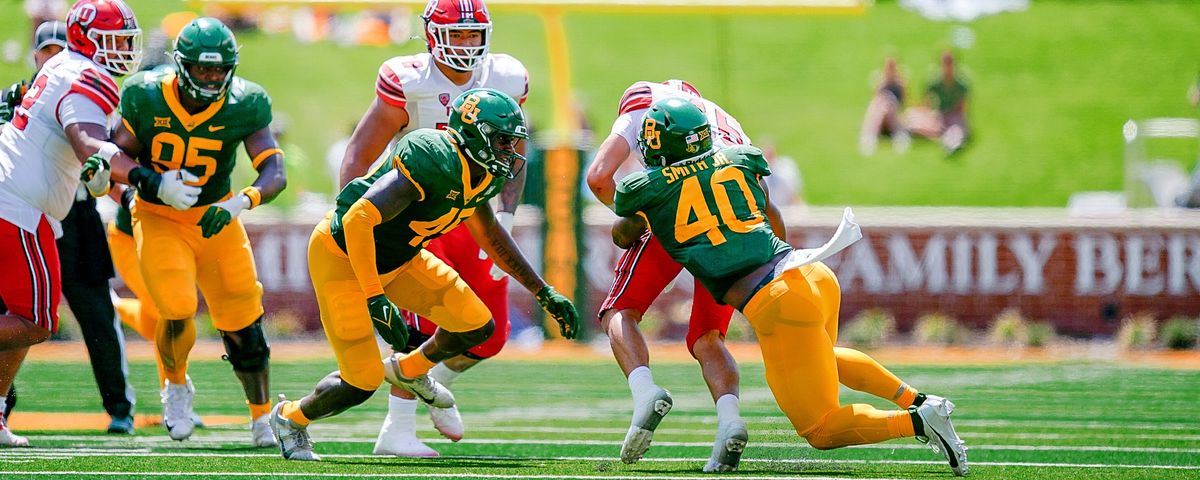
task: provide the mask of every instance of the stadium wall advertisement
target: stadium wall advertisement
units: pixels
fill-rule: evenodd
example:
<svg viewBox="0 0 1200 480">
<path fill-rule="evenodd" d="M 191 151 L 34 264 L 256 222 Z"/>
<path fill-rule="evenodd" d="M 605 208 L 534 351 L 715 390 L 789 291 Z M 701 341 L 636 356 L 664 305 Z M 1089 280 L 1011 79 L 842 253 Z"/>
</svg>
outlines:
<svg viewBox="0 0 1200 480">
<path fill-rule="evenodd" d="M 922 313 L 945 313 L 972 327 L 986 327 L 1002 309 L 1017 308 L 1028 318 L 1050 321 L 1063 335 L 1112 335 L 1126 316 L 1143 312 L 1164 320 L 1174 315 L 1200 315 L 1200 216 L 1155 214 L 1103 219 L 1073 218 L 1062 212 L 1035 211 L 998 214 L 991 210 L 937 209 L 860 209 L 858 217 L 865 238 L 827 261 L 843 285 L 843 321 L 867 308 L 881 308 L 894 314 L 902 330 L 909 328 Z M 268 312 L 289 310 L 301 317 L 306 328 L 319 329 L 316 304 L 308 281 L 306 255 L 310 223 L 247 222 Z M 622 252 L 610 242 L 611 213 L 588 210 L 584 223 L 586 251 L 582 253 L 583 315 L 593 319 L 611 283 L 613 266 Z M 833 233 L 840 208 L 812 208 L 801 213 L 786 211 L 791 244 L 801 247 L 818 247 Z M 658 312 L 677 312 L 670 322 L 684 322 L 693 284 L 685 272 L 659 299 Z M 521 214 L 513 235 L 526 252 L 544 252 L 538 215 Z M 537 307 L 515 282 L 510 282 L 512 306 L 517 317 L 528 317 Z M 541 269 L 540 258 L 530 258 L 535 267 Z"/>
</svg>

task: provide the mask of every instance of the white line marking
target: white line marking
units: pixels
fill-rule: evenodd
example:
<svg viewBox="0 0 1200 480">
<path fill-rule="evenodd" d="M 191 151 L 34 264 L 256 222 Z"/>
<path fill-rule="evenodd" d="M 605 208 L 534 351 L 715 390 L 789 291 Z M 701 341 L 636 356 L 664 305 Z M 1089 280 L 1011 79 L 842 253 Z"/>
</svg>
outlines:
<svg viewBox="0 0 1200 480">
<path fill-rule="evenodd" d="M 701 476 L 683 477 L 674 475 L 666 476 L 648 476 L 644 475 L 632 476 L 578 475 L 515 475 L 493 474 L 473 474 L 469 473 L 455 474 L 447 472 L 429 473 L 382 473 L 360 474 L 348 473 L 258 472 L 116 472 L 82 471 L 50 472 L 46 471 L 11 471 L 12 474 L 43 476 L 67 476 L 72 477 L 84 475 L 93 476 L 128 476 L 132 474 L 139 476 L 202 477 L 334 477 L 342 478 L 361 475 L 372 477 L 397 478 L 482 478 L 527 479 L 632 480 L 649 478 L 654 479 L 691 480 L 712 480 L 714 476 Z M 773 480 L 793 480 L 796 476 L 754 476 L 746 478 Z M 839 477 L 804 477 L 813 480 L 832 480 Z M 864 478 L 860 480 L 886 480 L 883 478 Z"/>
</svg>

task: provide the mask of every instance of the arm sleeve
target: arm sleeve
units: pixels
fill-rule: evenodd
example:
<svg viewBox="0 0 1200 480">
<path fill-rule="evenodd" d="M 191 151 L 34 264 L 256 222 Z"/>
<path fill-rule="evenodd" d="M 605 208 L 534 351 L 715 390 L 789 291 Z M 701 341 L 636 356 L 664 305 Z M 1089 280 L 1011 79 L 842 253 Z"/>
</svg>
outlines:
<svg viewBox="0 0 1200 480">
<path fill-rule="evenodd" d="M 89 123 L 104 126 L 108 126 L 108 118 L 102 107 L 83 95 L 69 93 L 58 102 L 57 116 L 62 127 L 78 123 Z"/>
<path fill-rule="evenodd" d="M 381 214 L 371 201 L 359 198 L 342 217 L 343 231 L 347 253 L 353 270 L 361 288 L 367 299 L 384 293 L 375 263 L 376 255 L 374 232 L 374 227 L 382 222 Z"/>
</svg>

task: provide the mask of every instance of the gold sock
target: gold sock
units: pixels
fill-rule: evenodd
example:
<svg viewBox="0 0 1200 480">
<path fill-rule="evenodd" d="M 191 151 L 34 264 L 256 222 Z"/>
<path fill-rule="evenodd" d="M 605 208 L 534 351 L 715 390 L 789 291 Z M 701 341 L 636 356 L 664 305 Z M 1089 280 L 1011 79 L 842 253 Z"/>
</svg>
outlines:
<svg viewBox="0 0 1200 480">
<path fill-rule="evenodd" d="M 307 427 L 311 422 L 304 414 L 300 408 L 300 401 L 289 401 L 281 407 L 281 415 L 300 427 Z"/>
<path fill-rule="evenodd" d="M 436 364 L 428 359 L 419 349 L 417 349 L 401 358 L 398 361 L 401 372 L 406 378 L 414 378 L 428 373 Z"/>
<path fill-rule="evenodd" d="M 262 404 L 257 404 L 247 401 L 247 405 L 249 409 L 251 418 L 252 421 L 261 417 L 269 413 L 272 407 L 272 403 L 269 401 Z"/>
</svg>

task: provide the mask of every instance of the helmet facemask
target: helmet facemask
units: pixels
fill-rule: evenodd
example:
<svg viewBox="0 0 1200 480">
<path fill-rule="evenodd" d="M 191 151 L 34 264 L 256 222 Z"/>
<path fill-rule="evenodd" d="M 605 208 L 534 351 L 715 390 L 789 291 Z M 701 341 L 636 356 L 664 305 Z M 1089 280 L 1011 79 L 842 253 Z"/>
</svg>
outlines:
<svg viewBox="0 0 1200 480">
<path fill-rule="evenodd" d="M 180 52 L 176 51 L 174 57 L 180 79 L 180 88 L 188 96 L 198 101 L 212 103 L 219 101 L 226 95 L 233 81 L 237 65 L 236 58 L 231 62 L 222 61 L 220 54 L 205 52 L 201 54 L 198 62 L 185 58 Z M 219 68 L 224 69 L 224 74 L 218 79 L 208 79 L 199 77 L 192 71 L 193 67 L 206 68 Z"/>
<path fill-rule="evenodd" d="M 134 28 L 115 30 L 104 30 L 94 29 L 87 31 L 87 38 L 95 44 L 96 50 L 92 57 L 93 61 L 102 66 L 114 75 L 123 76 L 137 71 L 141 64 L 143 54 L 142 49 L 141 28 Z"/>
<path fill-rule="evenodd" d="M 444 64 L 457 71 L 472 71 L 478 68 L 488 53 L 492 28 L 491 23 L 469 23 L 439 24 L 427 21 L 426 27 L 428 35 L 432 43 L 429 47 L 432 57 L 438 62 Z M 478 46 L 459 46 L 452 43 L 451 32 L 468 32 L 470 31 L 479 31 L 482 38 Z"/>
<path fill-rule="evenodd" d="M 463 132 L 452 132 L 464 141 L 460 142 L 469 157 L 493 176 L 509 179 L 513 178 L 525 166 L 526 158 L 518 152 L 519 144 L 528 138 L 527 129 L 522 125 L 518 126 L 510 131 L 505 131 L 487 122 L 478 122 L 472 127 L 463 128 Z"/>
</svg>

